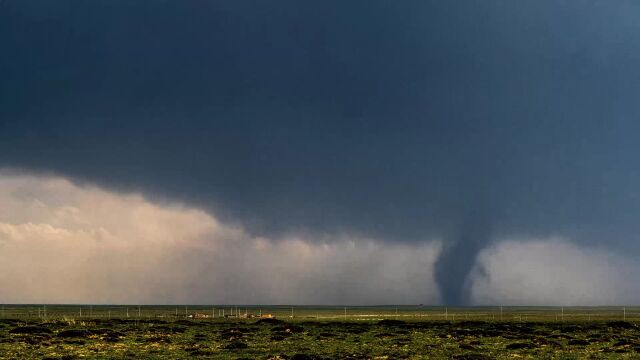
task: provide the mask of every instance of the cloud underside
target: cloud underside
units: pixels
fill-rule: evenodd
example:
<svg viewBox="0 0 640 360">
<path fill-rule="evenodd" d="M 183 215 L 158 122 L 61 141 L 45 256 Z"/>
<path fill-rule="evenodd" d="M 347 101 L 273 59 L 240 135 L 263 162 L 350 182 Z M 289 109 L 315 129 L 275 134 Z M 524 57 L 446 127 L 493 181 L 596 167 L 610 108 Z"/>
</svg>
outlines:
<svg viewBox="0 0 640 360">
<path fill-rule="evenodd" d="M 223 223 L 210 213 L 179 204 L 154 203 L 137 194 L 122 194 L 91 186 L 79 186 L 64 178 L 0 172 L 0 303 L 182 303 L 363 304 L 431 304 L 440 302 L 440 295 L 433 276 L 433 268 L 443 244 L 437 239 L 426 239 L 421 243 L 399 243 L 386 239 L 373 239 L 344 236 L 310 235 L 273 238 L 251 236 L 238 225 Z M 639 293 L 633 274 L 639 267 L 631 259 L 599 249 L 580 247 L 561 237 L 540 239 L 509 239 L 498 241 L 481 253 L 468 281 L 473 302 L 481 304 L 609 304 L 629 302 Z"/>
</svg>

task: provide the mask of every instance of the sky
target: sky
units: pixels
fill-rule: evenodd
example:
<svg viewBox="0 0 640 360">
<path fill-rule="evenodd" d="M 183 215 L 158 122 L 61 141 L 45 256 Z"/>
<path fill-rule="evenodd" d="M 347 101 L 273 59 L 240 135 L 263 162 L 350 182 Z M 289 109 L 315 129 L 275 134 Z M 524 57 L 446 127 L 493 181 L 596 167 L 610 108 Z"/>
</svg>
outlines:
<svg viewBox="0 0 640 360">
<path fill-rule="evenodd" d="M 307 2 L 297 1 L 60 1 L 0 0 L 0 259 L 0 302 L 371 304 L 637 304 L 640 288 L 628 285 L 639 266 L 640 178 L 638 134 L 640 109 L 640 4 L 635 1 L 338 1 Z M 60 290 L 66 279 L 76 279 L 71 289 Z"/>
</svg>

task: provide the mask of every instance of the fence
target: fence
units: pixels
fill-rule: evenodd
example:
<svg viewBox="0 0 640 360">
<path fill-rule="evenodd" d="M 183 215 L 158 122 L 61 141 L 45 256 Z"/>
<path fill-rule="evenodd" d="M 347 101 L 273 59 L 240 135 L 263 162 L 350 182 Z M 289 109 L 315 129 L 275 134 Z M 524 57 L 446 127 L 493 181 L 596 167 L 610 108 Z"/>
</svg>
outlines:
<svg viewBox="0 0 640 360">
<path fill-rule="evenodd" d="M 41 319 L 45 320 L 62 319 L 153 319 L 172 321 L 197 318 L 201 320 L 240 319 L 270 315 L 277 318 L 286 319 L 369 321 L 387 319 L 398 319 L 416 321 L 565 321 L 569 322 L 584 321 L 610 321 L 615 320 L 640 321 L 640 307 L 488 307 L 449 307 L 401 306 L 292 306 L 288 305 L 276 306 L 246 305 L 168 305 L 164 306 L 150 305 L 58 305 L 43 304 L 18 305 L 5 304 L 0 307 L 0 318 L 29 319 Z"/>
</svg>

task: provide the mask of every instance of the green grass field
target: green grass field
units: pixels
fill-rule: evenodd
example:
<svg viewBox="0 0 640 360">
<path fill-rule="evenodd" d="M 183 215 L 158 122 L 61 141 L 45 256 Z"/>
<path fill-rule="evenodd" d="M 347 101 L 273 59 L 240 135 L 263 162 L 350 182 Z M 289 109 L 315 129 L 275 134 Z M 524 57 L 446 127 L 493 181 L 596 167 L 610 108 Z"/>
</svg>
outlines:
<svg viewBox="0 0 640 360">
<path fill-rule="evenodd" d="M 225 316 L 233 311 L 234 317 L 221 317 L 223 306 L 107 306 L 5 305 L 0 314 L 0 358 L 5 359 L 127 359 L 181 359 L 196 358 L 229 359 L 510 359 L 517 358 L 540 359 L 640 359 L 640 328 L 636 325 L 639 307 L 593 308 L 507 307 L 481 307 L 459 308 L 392 306 L 381 307 L 239 306 L 224 306 Z M 239 318 L 245 314 L 274 314 L 276 319 Z M 186 316 L 207 314 L 209 318 L 193 319 Z"/>
</svg>

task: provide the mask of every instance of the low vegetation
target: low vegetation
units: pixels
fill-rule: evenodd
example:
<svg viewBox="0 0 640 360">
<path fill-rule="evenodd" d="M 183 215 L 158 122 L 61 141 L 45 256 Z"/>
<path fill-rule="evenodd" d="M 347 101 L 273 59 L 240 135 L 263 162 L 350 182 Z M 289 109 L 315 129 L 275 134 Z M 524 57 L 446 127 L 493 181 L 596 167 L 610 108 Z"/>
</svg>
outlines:
<svg viewBox="0 0 640 360">
<path fill-rule="evenodd" d="M 139 320 L 115 319 L 52 320 L 36 319 L 0 319 L 0 359 L 81 359 L 85 358 L 150 359 L 170 358 L 175 359 L 205 358 L 220 359 L 446 359 L 470 360 L 526 358 L 531 359 L 597 359 L 640 358 L 640 329 L 634 322 L 620 321 L 567 322 L 469 321 L 421 321 L 405 320 L 330 321 L 308 320 L 285 321 L 277 319 L 251 319 L 179 320 L 169 321 L 153 319 Z"/>
</svg>

